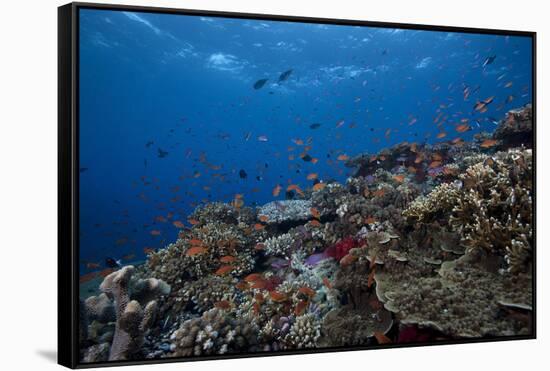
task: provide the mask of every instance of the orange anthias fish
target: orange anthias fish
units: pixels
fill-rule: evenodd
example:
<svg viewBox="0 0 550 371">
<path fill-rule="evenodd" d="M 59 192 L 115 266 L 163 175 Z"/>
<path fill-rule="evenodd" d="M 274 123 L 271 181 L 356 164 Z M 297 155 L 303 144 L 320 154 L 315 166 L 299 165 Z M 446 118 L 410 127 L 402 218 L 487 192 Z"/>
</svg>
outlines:
<svg viewBox="0 0 550 371">
<path fill-rule="evenodd" d="M 292 190 L 299 194 L 299 195 L 304 196 L 304 195 L 303 191 L 299 188 L 299 186 L 294 184 L 291 184 L 287 187 L 287 191 L 292 191 Z"/>
<path fill-rule="evenodd" d="M 399 183 L 403 183 L 404 179 L 405 179 L 405 175 L 401 174 L 399 175 L 397 175 L 393 176 L 393 179 Z"/>
<path fill-rule="evenodd" d="M 283 302 L 287 300 L 287 296 L 284 294 L 277 291 L 271 291 L 269 294 L 271 299 L 275 302 Z"/>
<path fill-rule="evenodd" d="M 220 258 L 220 262 L 225 264 L 226 263 L 232 263 L 236 261 L 236 258 L 233 256 L 231 256 L 227 255 L 229 256 L 224 256 Z"/>
<path fill-rule="evenodd" d="M 190 245 L 195 246 L 200 246 L 204 245 L 204 242 L 202 240 L 193 238 L 194 239 L 189 240 Z"/>
<path fill-rule="evenodd" d="M 188 222 L 192 225 L 195 225 L 199 223 L 199 221 L 195 219 L 191 219 L 193 218 L 189 219 L 188 218 Z"/>
<path fill-rule="evenodd" d="M 470 130 L 470 126 L 467 124 L 462 124 L 457 126 L 456 125 L 455 129 L 457 132 L 462 133 L 467 131 Z"/>
<path fill-rule="evenodd" d="M 172 222 L 172 223 L 176 228 L 180 228 L 180 229 L 185 227 L 183 223 L 181 221 L 177 220 L 175 221 Z"/>
<path fill-rule="evenodd" d="M 314 180 L 318 178 L 318 174 L 316 173 L 311 173 L 307 175 L 307 180 Z"/>
<path fill-rule="evenodd" d="M 355 262 L 358 258 L 356 255 L 347 254 L 347 255 L 343 257 L 340 261 L 340 265 L 343 266 L 347 266 Z"/>
<path fill-rule="evenodd" d="M 263 230 L 265 227 L 265 226 L 259 223 L 257 223 L 254 225 L 254 229 L 257 231 Z"/>
<path fill-rule="evenodd" d="M 345 161 L 349 160 L 349 156 L 345 154 L 342 154 L 338 156 L 337 159 L 337 160 L 341 161 Z"/>
<path fill-rule="evenodd" d="M 263 280 L 263 278 L 262 274 L 258 273 L 252 273 L 248 275 L 243 279 L 247 282 L 255 282 L 259 280 Z"/>
<path fill-rule="evenodd" d="M 326 288 L 327 287 L 328 289 L 332 289 L 332 285 L 330 281 L 327 277 L 323 277 L 322 281 Z"/>
<path fill-rule="evenodd" d="M 297 316 L 300 316 L 305 310 L 309 304 L 309 302 L 307 301 L 302 300 L 300 301 L 299 301 L 294 310 L 294 314 Z"/>
<path fill-rule="evenodd" d="M 315 207 L 311 207 L 313 208 L 310 208 L 310 211 L 313 217 L 317 219 L 320 219 L 321 216 L 319 211 Z"/>
<path fill-rule="evenodd" d="M 385 335 L 381 332 L 377 332 L 379 331 L 375 332 L 374 331 L 374 335 L 379 344 L 387 344 L 392 343 L 391 339 L 390 339 Z"/>
<path fill-rule="evenodd" d="M 146 254 L 150 254 L 155 252 L 155 250 L 151 248 L 145 247 L 144 249 L 143 247 L 143 252 Z"/>
<path fill-rule="evenodd" d="M 191 257 L 203 254 L 207 252 L 207 249 L 201 246 L 194 246 L 187 250 L 187 251 L 185 255 L 189 257 Z"/>
<path fill-rule="evenodd" d="M 443 139 L 442 138 L 446 137 L 447 133 L 445 132 L 441 132 L 437 134 L 437 138 L 439 139 Z"/>
<path fill-rule="evenodd" d="M 254 282 L 250 285 L 250 288 L 255 289 L 265 289 L 267 286 L 267 281 L 266 281 L 262 279 Z"/>
<path fill-rule="evenodd" d="M 281 185 L 277 185 L 277 187 L 276 185 L 272 192 L 272 195 L 275 197 L 279 196 L 280 193 L 282 189 L 282 186 Z"/>
<path fill-rule="evenodd" d="M 315 296 L 316 291 L 312 289 L 309 287 L 306 286 L 299 288 L 298 291 L 299 292 L 309 297 L 311 297 Z"/>
<path fill-rule="evenodd" d="M 86 268 L 91 269 L 98 269 L 102 266 L 98 263 L 93 263 L 91 262 L 86 264 Z"/>
<path fill-rule="evenodd" d="M 235 269 L 235 267 L 231 265 L 223 265 L 225 266 L 221 266 L 218 270 L 216 270 L 215 274 L 221 276 L 225 275 L 229 273 Z"/>
<path fill-rule="evenodd" d="M 485 148 L 489 148 L 495 146 L 498 142 L 497 140 L 489 139 L 485 139 L 480 145 L 480 147 Z"/>
<path fill-rule="evenodd" d="M 270 218 L 266 215 L 260 215 L 259 218 L 260 221 L 264 223 L 268 221 L 269 219 Z"/>
<path fill-rule="evenodd" d="M 317 220 L 312 220 L 309 222 L 309 226 L 310 225 L 313 227 L 320 227 L 321 225 L 321 223 Z"/>
<path fill-rule="evenodd" d="M 314 185 L 313 188 L 314 191 L 319 191 L 325 188 L 326 186 L 326 184 L 324 183 L 318 183 Z"/>
<path fill-rule="evenodd" d="M 150 234 L 154 236 L 158 236 L 161 235 L 161 231 L 159 230 L 152 230 L 151 229 Z"/>
</svg>

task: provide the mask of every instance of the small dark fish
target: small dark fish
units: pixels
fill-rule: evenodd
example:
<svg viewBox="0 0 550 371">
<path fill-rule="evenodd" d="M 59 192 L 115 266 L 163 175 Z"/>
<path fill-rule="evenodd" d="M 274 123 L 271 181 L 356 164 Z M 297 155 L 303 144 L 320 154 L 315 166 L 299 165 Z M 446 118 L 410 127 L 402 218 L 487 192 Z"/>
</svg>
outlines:
<svg viewBox="0 0 550 371">
<path fill-rule="evenodd" d="M 268 168 L 269 167 L 268 163 L 266 163 L 264 164 L 265 168 Z"/>
<path fill-rule="evenodd" d="M 160 148 L 158 148 L 158 156 L 159 158 L 163 158 L 167 156 L 169 153 L 170 152 L 164 151 Z"/>
<path fill-rule="evenodd" d="M 86 167 L 81 167 L 80 169 L 79 167 L 79 172 L 82 173 L 88 170 L 88 168 Z"/>
<path fill-rule="evenodd" d="M 154 143 L 154 141 L 149 141 L 144 145 L 148 148 L 151 147 Z"/>
<path fill-rule="evenodd" d="M 248 175 L 247 174 L 245 170 L 243 169 L 242 168 L 239 172 L 239 177 L 242 179 L 246 179 Z"/>
<path fill-rule="evenodd" d="M 279 76 L 279 80 L 277 81 L 281 82 L 287 80 L 289 78 L 293 71 L 294 70 L 290 69 L 284 72 Z"/>
<path fill-rule="evenodd" d="M 261 79 L 259 80 L 258 80 L 254 83 L 253 88 L 256 90 L 260 89 L 265 85 L 268 80 L 269 79 Z"/>
<path fill-rule="evenodd" d="M 496 55 L 492 55 L 494 56 L 490 56 L 486 58 L 482 66 L 482 67 L 486 67 L 488 65 L 493 63 L 496 58 Z"/>
<path fill-rule="evenodd" d="M 260 176 L 256 176 L 256 180 L 258 181 L 262 181 L 263 179 L 264 178 Z"/>
<path fill-rule="evenodd" d="M 311 130 L 312 129 L 316 129 L 322 126 L 321 125 L 320 123 L 314 123 L 309 126 Z"/>
<path fill-rule="evenodd" d="M 310 162 L 312 161 L 312 157 L 308 154 L 305 154 L 302 158 L 302 160 L 306 162 Z"/>
<path fill-rule="evenodd" d="M 112 258 L 109 257 L 105 259 L 105 265 L 110 268 L 118 268 L 121 266 L 121 262 L 119 259 L 118 261 Z"/>
</svg>

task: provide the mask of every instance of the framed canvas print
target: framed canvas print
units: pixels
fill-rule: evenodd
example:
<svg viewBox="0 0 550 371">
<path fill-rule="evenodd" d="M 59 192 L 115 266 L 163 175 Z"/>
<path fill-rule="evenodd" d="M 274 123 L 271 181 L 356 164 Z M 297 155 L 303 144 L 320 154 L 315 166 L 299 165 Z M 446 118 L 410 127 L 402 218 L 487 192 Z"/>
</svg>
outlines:
<svg viewBox="0 0 550 371">
<path fill-rule="evenodd" d="M 59 363 L 72 368 L 476 342 L 535 338 L 535 33 L 529 32 L 125 6 L 72 3 L 59 8 Z"/>
</svg>

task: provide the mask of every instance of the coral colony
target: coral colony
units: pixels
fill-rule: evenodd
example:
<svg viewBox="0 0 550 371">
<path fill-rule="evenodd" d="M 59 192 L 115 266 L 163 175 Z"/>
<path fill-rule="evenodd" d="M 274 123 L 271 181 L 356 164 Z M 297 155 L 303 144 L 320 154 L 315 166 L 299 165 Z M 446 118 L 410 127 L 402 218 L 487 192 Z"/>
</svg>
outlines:
<svg viewBox="0 0 550 371">
<path fill-rule="evenodd" d="M 532 328 L 533 163 L 532 152 L 532 109 L 529 105 L 509 111 L 498 123 L 493 133 L 476 134 L 472 141 L 457 140 L 435 144 L 401 143 L 375 154 L 367 153 L 343 160 L 355 173 L 344 182 L 317 182 L 311 190 L 288 186 L 297 194 L 294 199 L 275 201 L 256 207 L 247 206 L 239 194 L 231 203 L 202 203 L 189 217 L 191 228 L 181 227 L 178 238 L 158 251 L 150 250 L 144 264 L 109 269 L 99 287 L 101 294 L 80 301 L 80 353 L 82 362 L 202 356 L 346 346 L 371 346 L 531 334 Z M 286 190 L 280 186 L 273 194 Z"/>
</svg>

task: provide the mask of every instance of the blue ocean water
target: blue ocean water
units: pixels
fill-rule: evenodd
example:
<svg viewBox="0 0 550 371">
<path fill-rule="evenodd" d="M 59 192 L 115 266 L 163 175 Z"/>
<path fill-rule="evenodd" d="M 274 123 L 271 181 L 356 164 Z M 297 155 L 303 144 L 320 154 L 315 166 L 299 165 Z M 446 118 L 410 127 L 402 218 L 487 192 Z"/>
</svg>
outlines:
<svg viewBox="0 0 550 371">
<path fill-rule="evenodd" d="M 80 250 L 82 274 L 98 268 L 107 259 L 144 260 L 144 248 L 159 249 L 177 238 L 176 220 L 188 225 L 187 217 L 200 203 L 216 201 L 229 202 L 241 193 L 247 206 L 284 198 L 287 184 L 296 184 L 305 190 L 314 183 L 306 177 L 314 172 L 320 181 L 343 180 L 353 172 L 339 158 L 371 152 L 402 142 L 434 143 L 461 137 L 468 139 L 482 130 L 494 131 L 494 121 L 502 118 L 506 110 L 532 102 L 531 39 L 521 37 L 235 19 L 82 9 L 80 13 Z M 474 110 L 475 103 L 494 97 L 484 113 Z M 319 162 L 304 161 L 299 155 L 307 153 Z M 278 184 L 284 188 L 277 198 L 271 193 Z M 268 79 L 264 86 L 255 90 L 254 85 L 260 79 Z M 287 80 L 278 81 L 282 73 L 291 70 Z M 467 121 L 468 131 L 456 130 Z"/>
</svg>

